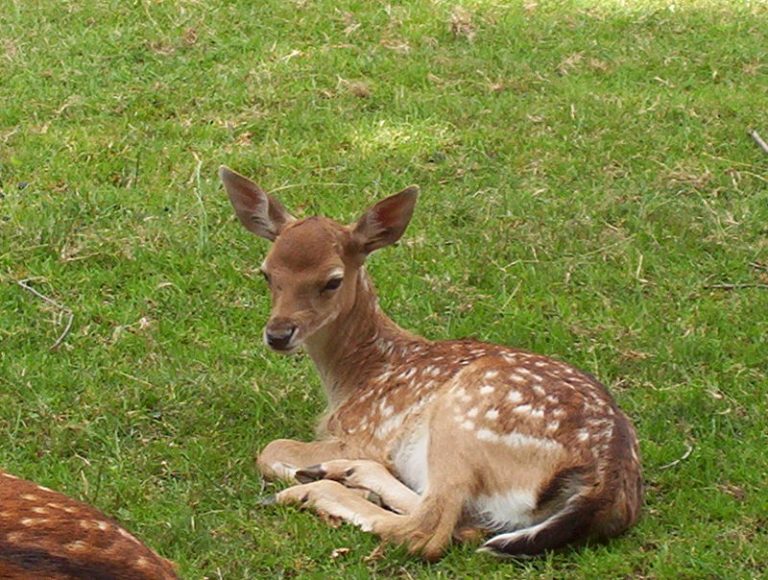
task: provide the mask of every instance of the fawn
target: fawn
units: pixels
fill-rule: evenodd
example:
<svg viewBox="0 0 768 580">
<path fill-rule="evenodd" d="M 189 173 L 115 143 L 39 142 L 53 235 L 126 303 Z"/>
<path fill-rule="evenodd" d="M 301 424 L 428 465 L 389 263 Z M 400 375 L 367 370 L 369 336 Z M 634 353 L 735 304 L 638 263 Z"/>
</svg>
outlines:
<svg viewBox="0 0 768 580">
<path fill-rule="evenodd" d="M 94 508 L 34 483 L 0 471 L 0 578 L 6 580 L 171 580 L 177 579 L 173 564 L 159 556 L 122 527 Z"/>
<path fill-rule="evenodd" d="M 287 354 L 303 347 L 316 364 L 329 402 L 319 429 L 322 439 L 310 443 L 279 439 L 268 444 L 257 459 L 262 475 L 300 483 L 278 493 L 274 499 L 281 504 L 296 503 L 349 522 L 389 540 L 404 544 L 430 561 L 439 558 L 452 538 L 462 540 L 492 534 L 480 549 L 502 556 L 530 556 L 577 541 L 612 538 L 638 521 L 643 492 L 637 441 L 633 426 L 601 383 L 591 376 L 563 362 L 529 352 L 473 340 L 431 341 L 400 328 L 381 311 L 364 263 L 369 253 L 397 242 L 411 219 L 419 189 L 410 187 L 373 205 L 350 227 L 320 216 L 296 221 L 279 202 L 248 179 L 223 166 L 219 173 L 239 221 L 252 233 L 274 242 L 261 267 L 272 296 L 272 309 L 263 340 L 274 351 Z M 378 496 L 379 504 L 369 501 L 370 492 Z"/>
</svg>

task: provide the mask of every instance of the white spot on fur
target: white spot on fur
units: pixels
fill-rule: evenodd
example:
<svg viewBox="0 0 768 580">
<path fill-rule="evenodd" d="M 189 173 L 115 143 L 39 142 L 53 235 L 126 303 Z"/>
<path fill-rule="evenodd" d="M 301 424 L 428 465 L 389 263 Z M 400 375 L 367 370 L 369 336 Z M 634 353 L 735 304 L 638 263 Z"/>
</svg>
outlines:
<svg viewBox="0 0 768 580">
<path fill-rule="evenodd" d="M 135 565 L 140 568 L 144 568 L 148 566 L 149 562 L 146 558 L 142 556 L 137 559 Z"/>
<path fill-rule="evenodd" d="M 44 507 L 34 507 L 30 510 L 36 513 L 41 514 L 45 514 L 50 513 L 48 509 Z"/>
<path fill-rule="evenodd" d="M 541 448 L 542 450 L 551 451 L 561 449 L 562 446 L 557 442 L 551 439 L 531 436 L 515 432 L 509 433 L 501 437 L 502 442 L 510 446 L 533 446 Z"/>
<path fill-rule="evenodd" d="M 547 431 L 552 432 L 556 431 L 559 427 L 561 422 L 557 421 L 552 421 L 547 424 Z"/>
<path fill-rule="evenodd" d="M 494 408 L 489 410 L 485 413 L 485 417 L 489 420 L 491 421 L 495 421 L 499 417 L 499 413 L 497 409 Z"/>
<path fill-rule="evenodd" d="M 491 370 L 486 372 L 484 376 L 486 380 L 490 380 L 498 376 L 499 372 L 496 370 Z"/>
<path fill-rule="evenodd" d="M 530 404 L 525 404 L 517 406 L 513 410 L 513 412 L 520 414 L 528 414 L 531 412 L 532 408 Z"/>
<path fill-rule="evenodd" d="M 80 540 L 75 541 L 65 545 L 65 548 L 70 551 L 77 552 L 85 551 L 88 547 L 86 543 Z"/>
<path fill-rule="evenodd" d="M 22 494 L 20 497 L 25 500 L 32 501 L 37 501 L 41 498 L 33 494 Z"/>
<path fill-rule="evenodd" d="M 516 373 L 510 373 L 509 378 L 514 382 L 521 384 L 527 382 L 525 378 L 521 375 Z"/>
<path fill-rule="evenodd" d="M 507 400 L 508 400 L 513 403 L 517 403 L 522 401 L 523 399 L 522 395 L 517 391 L 515 390 L 510 390 L 507 394 Z"/>
<path fill-rule="evenodd" d="M 475 424 L 473 421 L 469 420 L 465 420 L 461 425 L 462 429 L 470 431 L 474 429 L 475 428 Z"/>
<path fill-rule="evenodd" d="M 582 429 L 578 431 L 577 437 L 579 441 L 583 442 L 587 441 L 590 437 L 590 432 L 584 429 Z"/>
<path fill-rule="evenodd" d="M 387 382 L 392 377 L 393 373 L 393 371 L 389 370 L 387 371 L 386 371 L 380 375 L 379 376 L 377 380 L 383 383 Z"/>
<path fill-rule="evenodd" d="M 535 418 L 543 418 L 545 413 L 543 409 L 539 408 L 533 408 L 531 411 L 530 415 Z"/>
<path fill-rule="evenodd" d="M 546 393 L 545 389 L 539 385 L 533 385 L 532 389 L 536 395 L 540 397 L 545 397 Z"/>
<path fill-rule="evenodd" d="M 496 442 L 500 441 L 500 436 L 488 429 L 482 428 L 477 431 L 476 435 L 479 440 L 492 442 Z"/>
<path fill-rule="evenodd" d="M 468 411 L 467 414 L 468 417 L 473 418 L 477 417 L 479 410 L 477 407 L 474 407 Z"/>
<path fill-rule="evenodd" d="M 484 385 L 480 388 L 479 393 L 482 395 L 488 395 L 494 392 L 495 390 L 494 386 L 488 385 Z"/>
<path fill-rule="evenodd" d="M 601 431 L 599 435 L 601 439 L 607 440 L 610 439 L 613 433 L 613 427 L 614 426 L 610 425 L 607 427 L 602 431 Z"/>
<path fill-rule="evenodd" d="M 456 393 L 459 400 L 465 402 L 469 402 L 471 399 L 470 395 L 468 395 L 467 391 L 463 388 L 459 388 Z"/>
<path fill-rule="evenodd" d="M 594 419 L 589 421 L 588 420 L 588 425 L 594 430 L 598 430 L 602 429 L 608 425 L 611 425 L 611 422 L 609 420 L 601 419 Z"/>
</svg>

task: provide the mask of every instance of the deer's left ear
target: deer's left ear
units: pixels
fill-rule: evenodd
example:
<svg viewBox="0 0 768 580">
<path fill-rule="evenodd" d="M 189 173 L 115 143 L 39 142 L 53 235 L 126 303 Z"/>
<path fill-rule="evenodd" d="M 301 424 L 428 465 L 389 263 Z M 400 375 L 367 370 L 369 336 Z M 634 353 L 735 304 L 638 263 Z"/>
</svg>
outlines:
<svg viewBox="0 0 768 580">
<path fill-rule="evenodd" d="M 368 254 L 376 250 L 394 243 L 400 239 L 412 217 L 419 191 L 418 186 L 410 186 L 402 191 L 379 202 L 365 212 L 353 227 L 353 237 L 362 247 L 364 254 Z"/>
</svg>

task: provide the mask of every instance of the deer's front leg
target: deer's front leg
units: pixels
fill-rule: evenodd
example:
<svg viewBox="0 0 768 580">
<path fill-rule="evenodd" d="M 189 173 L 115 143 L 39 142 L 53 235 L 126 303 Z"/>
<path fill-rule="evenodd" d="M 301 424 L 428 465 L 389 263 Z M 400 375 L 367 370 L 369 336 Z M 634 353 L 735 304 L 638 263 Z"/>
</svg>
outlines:
<svg viewBox="0 0 768 580">
<path fill-rule="evenodd" d="M 299 469 L 295 474 L 295 478 L 302 483 L 324 479 L 336 481 L 349 488 L 369 490 L 381 498 L 381 502 L 388 508 L 399 514 L 408 514 L 414 512 L 420 501 L 420 496 L 401 482 L 382 464 L 371 460 L 359 460 L 341 459 Z"/>
<path fill-rule="evenodd" d="M 260 453 L 257 460 L 259 470 L 265 479 L 281 479 L 291 482 L 296 482 L 295 475 L 299 469 L 328 461 L 345 458 L 345 446 L 341 441 L 334 439 L 311 442 L 303 442 L 286 439 L 281 439 L 270 442 Z"/>
<path fill-rule="evenodd" d="M 402 520 L 404 516 L 390 512 L 366 499 L 360 489 L 347 488 L 339 482 L 326 479 L 322 479 L 310 483 L 294 486 L 280 492 L 276 496 L 276 502 L 280 504 L 297 504 L 304 507 L 310 507 L 320 514 L 340 519 L 358 526 L 365 531 L 371 531 L 380 535 L 379 525 L 388 523 L 390 527 L 398 528 L 397 524 Z"/>
</svg>

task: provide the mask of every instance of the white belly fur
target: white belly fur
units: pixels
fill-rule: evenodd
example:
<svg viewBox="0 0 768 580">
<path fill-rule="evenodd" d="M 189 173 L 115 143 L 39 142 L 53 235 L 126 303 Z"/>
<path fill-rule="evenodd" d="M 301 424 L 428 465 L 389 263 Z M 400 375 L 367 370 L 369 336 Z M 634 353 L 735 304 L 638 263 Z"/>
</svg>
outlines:
<svg viewBox="0 0 768 580">
<path fill-rule="evenodd" d="M 424 426 L 406 434 L 395 449 L 393 455 L 393 462 L 398 478 L 407 486 L 418 494 L 422 494 L 427 487 L 428 479 L 428 458 L 429 436 L 428 429 Z"/>
<path fill-rule="evenodd" d="M 510 532 L 534 524 L 533 513 L 538 498 L 535 489 L 515 489 L 502 493 L 479 496 L 469 499 L 465 505 L 466 512 L 473 524 L 488 530 Z M 423 425 L 404 435 L 392 453 L 392 460 L 397 477 L 407 486 L 420 495 L 424 493 L 429 481 L 428 461 L 429 433 L 427 426 Z"/>
</svg>

